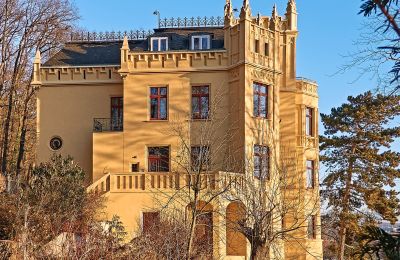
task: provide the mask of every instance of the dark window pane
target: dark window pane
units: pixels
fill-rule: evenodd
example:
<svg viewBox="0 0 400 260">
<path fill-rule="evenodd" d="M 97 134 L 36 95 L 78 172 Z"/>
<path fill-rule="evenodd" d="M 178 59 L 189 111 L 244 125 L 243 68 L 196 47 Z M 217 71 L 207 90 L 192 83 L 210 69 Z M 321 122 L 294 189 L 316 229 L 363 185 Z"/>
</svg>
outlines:
<svg viewBox="0 0 400 260">
<path fill-rule="evenodd" d="M 156 88 L 152 87 L 151 89 L 150 87 L 150 94 L 153 95 L 158 95 L 158 88 Z"/>
<path fill-rule="evenodd" d="M 163 87 L 164 88 L 160 88 L 160 95 L 167 95 L 167 88 Z"/>
<path fill-rule="evenodd" d="M 209 100 L 208 97 L 201 97 L 201 116 L 203 119 L 208 117 L 209 104 L 208 103 Z"/>
<path fill-rule="evenodd" d="M 254 116 L 259 116 L 259 108 L 260 110 L 259 105 L 259 97 L 258 95 L 254 95 Z"/>
<path fill-rule="evenodd" d="M 161 39 L 161 46 L 160 51 L 166 51 L 167 49 L 167 39 Z"/>
<path fill-rule="evenodd" d="M 194 44 L 193 49 L 197 50 L 200 49 L 200 39 L 197 37 L 195 37 L 194 40 Z"/>
<path fill-rule="evenodd" d="M 158 51 L 159 49 L 159 43 L 158 39 L 153 39 L 152 42 L 152 51 Z"/>
<path fill-rule="evenodd" d="M 208 49 L 208 37 L 203 37 L 202 40 L 202 49 Z"/>
<path fill-rule="evenodd" d="M 192 110 L 193 114 L 195 114 L 199 115 L 200 111 L 199 102 L 199 98 L 197 97 L 192 97 Z"/>
<path fill-rule="evenodd" d="M 157 119 L 158 117 L 158 100 L 153 98 L 152 100 L 151 98 L 151 118 L 153 119 Z"/>
<path fill-rule="evenodd" d="M 167 98 L 161 98 L 160 101 L 160 119 L 167 119 Z"/>
</svg>

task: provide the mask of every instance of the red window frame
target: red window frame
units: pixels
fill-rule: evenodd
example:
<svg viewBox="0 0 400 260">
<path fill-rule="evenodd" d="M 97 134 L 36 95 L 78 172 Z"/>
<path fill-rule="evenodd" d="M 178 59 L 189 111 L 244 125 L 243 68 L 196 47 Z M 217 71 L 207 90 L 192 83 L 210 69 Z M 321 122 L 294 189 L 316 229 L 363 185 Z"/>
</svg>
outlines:
<svg viewBox="0 0 400 260">
<path fill-rule="evenodd" d="M 170 168 L 170 147 L 168 146 L 162 146 L 158 147 L 148 147 L 148 171 L 151 172 L 169 172 Z M 155 152 L 158 148 L 158 150 L 157 154 L 150 154 L 151 149 L 154 149 Z M 154 166 L 156 168 L 151 168 Z"/>
<path fill-rule="evenodd" d="M 313 160 L 307 160 L 306 162 L 307 186 L 308 189 L 312 189 L 315 188 L 315 178 L 316 180 L 315 171 L 315 161 Z M 310 163 L 311 165 L 308 164 Z"/>
<path fill-rule="evenodd" d="M 313 136 L 314 134 L 314 125 L 313 127 L 314 119 L 314 109 L 310 107 L 306 107 L 306 135 L 309 136 Z"/>
<path fill-rule="evenodd" d="M 209 100 L 210 93 L 210 89 L 208 85 L 203 85 L 205 86 L 192 86 L 192 119 L 208 119 L 209 117 L 210 98 Z M 202 98 L 206 98 L 207 100 L 207 109 L 205 113 L 204 113 L 203 109 Z M 194 110 L 195 104 L 197 104 L 199 112 L 195 114 Z M 208 91 L 202 91 L 202 89 L 206 89 Z M 194 91 L 197 90 L 199 91 Z M 193 100 L 195 99 L 196 101 Z"/>
<path fill-rule="evenodd" d="M 115 131 L 119 131 L 123 129 L 123 97 L 111 97 L 111 130 Z M 117 111 L 117 118 L 114 118 L 114 111 Z"/>
<path fill-rule="evenodd" d="M 166 87 L 150 87 L 150 120 L 168 120 L 168 88 Z M 165 111 L 166 109 L 166 114 L 165 118 L 162 118 L 161 113 L 161 100 L 164 99 L 165 99 L 166 106 Z M 153 109 L 152 105 L 152 101 L 153 99 L 157 100 L 157 116 L 155 117 L 151 116 L 153 115 L 152 109 Z M 152 94 L 153 91 L 151 90 L 154 90 L 157 89 L 157 94 Z M 164 91 L 165 89 L 165 94 L 161 94 L 163 89 Z"/>
<path fill-rule="evenodd" d="M 253 85 L 253 102 L 254 108 L 253 112 L 255 117 L 264 118 L 268 118 L 268 111 L 269 113 L 268 106 L 269 105 L 268 98 L 269 86 L 261 83 L 254 82 Z M 265 98 L 265 115 L 262 115 L 262 111 L 263 111 L 261 103 L 261 98 Z M 265 89 L 265 92 L 261 91 L 261 87 Z"/>
<path fill-rule="evenodd" d="M 308 219 L 308 224 L 307 231 L 308 239 L 316 239 L 316 215 L 310 215 Z"/>
<path fill-rule="evenodd" d="M 270 150 L 268 146 L 258 145 L 254 145 L 254 173 L 253 173 L 255 177 L 261 179 L 260 177 L 263 177 L 263 179 L 269 180 L 270 176 Z M 258 157 L 258 162 L 262 162 L 258 167 L 258 174 L 256 171 L 256 160 Z M 262 163 L 266 161 L 266 167 L 265 165 L 264 167 Z M 263 173 L 263 169 L 266 169 L 267 172 Z"/>
</svg>

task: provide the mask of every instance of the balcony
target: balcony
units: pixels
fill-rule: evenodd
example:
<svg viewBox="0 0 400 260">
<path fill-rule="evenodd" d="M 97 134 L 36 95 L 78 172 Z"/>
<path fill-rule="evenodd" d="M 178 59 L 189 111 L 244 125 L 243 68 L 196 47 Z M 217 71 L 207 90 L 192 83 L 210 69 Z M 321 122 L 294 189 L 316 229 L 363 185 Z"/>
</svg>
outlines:
<svg viewBox="0 0 400 260">
<path fill-rule="evenodd" d="M 189 187 L 190 183 L 194 183 L 196 176 L 194 175 L 174 173 L 154 173 L 145 172 L 141 173 L 108 173 L 87 188 L 88 191 L 99 192 L 100 194 L 109 193 L 134 193 L 146 191 L 152 192 L 161 190 L 165 192 L 175 192 L 182 189 L 182 188 Z M 238 188 L 239 186 L 243 185 L 243 175 L 236 173 L 214 172 L 212 173 L 202 174 L 199 181 L 202 189 L 216 190 L 228 187 Z"/>
<path fill-rule="evenodd" d="M 93 132 L 97 133 L 106 132 L 122 132 L 123 130 L 123 122 L 121 118 L 121 120 L 117 120 L 110 118 L 94 118 L 93 125 Z"/>
</svg>

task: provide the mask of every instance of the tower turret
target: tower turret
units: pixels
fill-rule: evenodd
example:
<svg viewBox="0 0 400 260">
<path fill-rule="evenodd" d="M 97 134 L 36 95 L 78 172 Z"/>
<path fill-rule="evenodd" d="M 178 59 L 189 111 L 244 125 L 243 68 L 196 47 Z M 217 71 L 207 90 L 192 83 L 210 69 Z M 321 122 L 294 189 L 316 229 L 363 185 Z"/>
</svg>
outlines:
<svg viewBox="0 0 400 260">
<path fill-rule="evenodd" d="M 286 19 L 288 23 L 287 28 L 288 30 L 297 31 L 297 15 L 298 17 L 297 10 L 295 0 L 289 0 L 287 5 L 286 14 Z"/>
</svg>

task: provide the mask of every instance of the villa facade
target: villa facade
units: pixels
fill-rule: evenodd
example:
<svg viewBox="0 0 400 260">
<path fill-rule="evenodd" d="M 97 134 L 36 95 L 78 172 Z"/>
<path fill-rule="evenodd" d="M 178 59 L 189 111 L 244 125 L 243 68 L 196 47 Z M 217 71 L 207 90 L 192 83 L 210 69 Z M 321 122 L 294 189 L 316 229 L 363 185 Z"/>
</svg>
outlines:
<svg viewBox="0 0 400 260">
<path fill-rule="evenodd" d="M 54 152 L 72 156 L 87 174 L 88 189 L 102 192 L 106 199 L 106 218 L 119 215 L 129 234 L 133 236 L 148 223 L 157 219 L 156 194 L 170 194 L 184 187 L 190 178 L 190 170 L 182 170 L 182 161 L 186 158 L 192 159 L 207 154 L 207 166 L 203 179 L 205 189 L 216 190 L 242 175 L 259 175 L 266 171 L 278 174 L 269 163 L 265 165 L 263 157 L 274 154 L 279 162 L 287 160 L 295 163 L 297 167 L 291 167 L 287 178 L 300 177 L 301 185 L 292 188 L 301 190 L 301 203 L 312 200 L 297 217 L 304 220 L 304 226 L 295 231 L 299 239 L 294 243 L 283 241 L 281 254 L 286 259 L 322 259 L 322 244 L 320 226 L 318 171 L 318 85 L 313 81 L 297 77 L 296 71 L 297 13 L 295 0 L 289 0 L 284 16 L 280 16 L 275 6 L 271 16 L 252 16 L 249 2 L 244 0 L 239 17 L 234 16 L 231 0 L 226 0 L 224 18 L 159 20 L 159 27 L 150 33 L 92 34 L 74 35 L 57 54 L 42 64 L 39 55 L 35 58 L 33 84 L 38 86 L 37 107 L 37 162 L 46 161 Z M 236 239 L 224 224 L 234 208 L 232 202 L 220 200 L 218 207 L 222 213 L 214 215 L 211 209 L 207 221 L 219 226 L 205 233 L 212 237 L 214 258 L 233 259 L 246 259 L 249 253 L 248 244 L 243 238 Z M 294 219 L 283 219 L 275 228 L 286 225 Z M 188 140 L 185 147 L 191 154 L 185 155 L 183 147 L 184 140 Z M 183 125 L 187 128 L 178 135 L 176 129 Z M 167 203 L 160 197 L 158 203 Z"/>
</svg>

